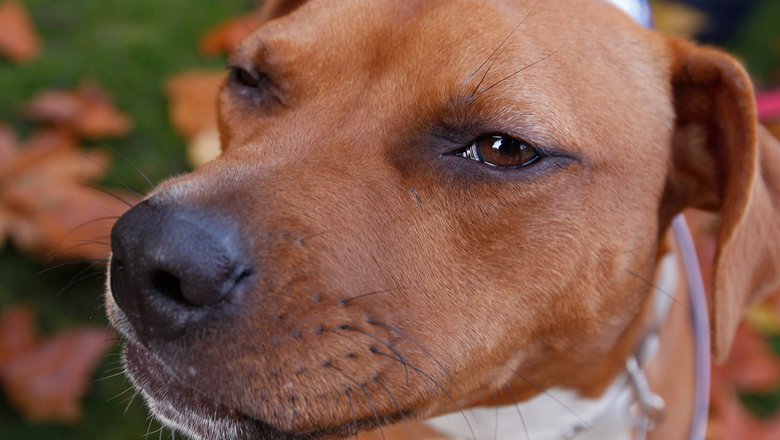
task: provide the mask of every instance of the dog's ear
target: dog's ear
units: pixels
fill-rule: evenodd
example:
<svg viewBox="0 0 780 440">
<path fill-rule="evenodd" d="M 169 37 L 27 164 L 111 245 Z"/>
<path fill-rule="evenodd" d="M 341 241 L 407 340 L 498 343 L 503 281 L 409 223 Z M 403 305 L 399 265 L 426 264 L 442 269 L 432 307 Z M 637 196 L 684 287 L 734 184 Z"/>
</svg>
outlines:
<svg viewBox="0 0 780 440">
<path fill-rule="evenodd" d="M 735 59 L 715 49 L 700 47 L 683 40 L 673 39 L 668 42 L 671 56 L 671 78 L 676 119 L 672 145 L 674 165 L 669 178 L 662 217 L 668 218 L 688 207 L 692 207 L 718 212 L 720 219 L 717 234 L 717 250 L 715 258 L 711 307 L 713 353 L 718 361 L 727 357 L 738 325 L 746 308 L 753 302 L 780 286 L 780 145 L 758 124 L 753 89 L 747 73 Z"/>
<path fill-rule="evenodd" d="M 292 12 L 308 1 L 306 0 L 265 0 L 260 10 L 260 17 L 262 22 L 266 22 L 270 20 L 284 16 Z"/>
</svg>

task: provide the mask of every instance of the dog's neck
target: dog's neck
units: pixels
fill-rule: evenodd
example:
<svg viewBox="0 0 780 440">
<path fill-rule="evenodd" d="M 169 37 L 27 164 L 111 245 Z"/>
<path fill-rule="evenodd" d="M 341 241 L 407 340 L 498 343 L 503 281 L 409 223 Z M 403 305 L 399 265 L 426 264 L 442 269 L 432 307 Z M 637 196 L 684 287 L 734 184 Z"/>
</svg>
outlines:
<svg viewBox="0 0 780 440">
<path fill-rule="evenodd" d="M 600 398 L 596 399 L 583 398 L 577 391 L 557 388 L 547 390 L 542 394 L 528 401 L 509 406 L 471 409 L 463 412 L 450 414 L 428 420 L 426 424 L 453 439 L 472 438 L 555 440 L 569 439 L 586 440 L 630 439 L 639 424 L 650 422 L 652 415 L 642 411 L 636 412 L 636 408 L 649 405 L 662 406 L 663 402 L 649 389 L 643 368 L 657 351 L 659 344 L 658 334 L 666 319 L 671 305 L 675 300 L 673 293 L 679 290 L 680 264 L 676 253 L 670 252 L 661 259 L 654 282 L 655 290 L 651 330 L 642 338 L 635 351 L 627 360 L 625 371 L 616 377 Z"/>
</svg>

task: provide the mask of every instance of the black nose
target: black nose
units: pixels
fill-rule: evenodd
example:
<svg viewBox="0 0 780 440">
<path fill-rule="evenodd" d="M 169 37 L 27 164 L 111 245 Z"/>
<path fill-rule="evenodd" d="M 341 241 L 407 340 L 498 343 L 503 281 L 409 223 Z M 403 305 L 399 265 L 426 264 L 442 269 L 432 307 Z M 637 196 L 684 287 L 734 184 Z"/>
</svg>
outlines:
<svg viewBox="0 0 780 440">
<path fill-rule="evenodd" d="M 110 283 L 113 298 L 126 315 L 140 337 L 147 340 L 158 339 L 171 339 L 181 335 L 188 329 L 218 317 L 244 288 L 254 271 L 252 262 L 242 242 L 238 228 L 229 221 L 204 210 L 159 203 L 151 199 L 136 206 L 119 219 L 113 228 L 111 236 L 112 252 Z"/>
</svg>

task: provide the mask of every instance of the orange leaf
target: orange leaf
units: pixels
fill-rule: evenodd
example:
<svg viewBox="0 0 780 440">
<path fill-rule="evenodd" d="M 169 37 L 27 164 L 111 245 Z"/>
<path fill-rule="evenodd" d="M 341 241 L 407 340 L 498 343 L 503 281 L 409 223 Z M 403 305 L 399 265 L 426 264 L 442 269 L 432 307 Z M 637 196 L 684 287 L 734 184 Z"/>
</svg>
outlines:
<svg viewBox="0 0 780 440">
<path fill-rule="evenodd" d="M 48 131 L 33 136 L 25 148 L 11 148 L 9 155 L 13 160 L 0 171 L 0 242 L 8 235 L 20 249 L 38 256 L 49 255 L 58 259 L 77 259 L 100 260 L 107 258 L 109 253 L 108 240 L 111 227 L 115 220 L 135 203 L 135 199 L 125 194 L 114 195 L 85 185 L 103 176 L 108 169 L 109 157 L 105 152 L 79 150 L 71 137 L 60 132 Z"/>
<path fill-rule="evenodd" d="M 0 377 L 7 363 L 17 357 L 32 350 L 37 344 L 37 333 L 35 325 L 35 317 L 32 310 L 24 306 L 20 306 L 6 311 L 0 317 Z"/>
<path fill-rule="evenodd" d="M 239 44 L 256 30 L 262 23 L 261 19 L 257 13 L 253 13 L 233 19 L 211 30 L 201 39 L 200 48 L 204 54 L 212 56 L 232 53 Z"/>
<path fill-rule="evenodd" d="M 776 390 L 780 384 L 780 363 L 773 353 L 772 349 L 765 339 L 755 330 L 750 326 L 743 323 L 738 329 L 730 356 L 724 364 L 714 367 L 713 374 L 728 383 L 737 390 L 741 392 L 770 393 Z"/>
<path fill-rule="evenodd" d="M 58 127 L 77 134 L 88 139 L 99 139 L 122 136 L 130 132 L 132 124 L 128 116 L 118 111 L 106 93 L 96 84 L 88 83 L 83 85 L 74 91 L 46 91 L 36 96 L 24 109 L 24 113 L 27 118 L 51 123 Z"/>
<path fill-rule="evenodd" d="M 780 436 L 780 416 L 764 421 L 754 417 L 745 410 L 734 393 L 727 395 L 717 395 L 712 404 L 709 425 L 708 440 L 777 440 Z"/>
<path fill-rule="evenodd" d="M 203 132 L 217 128 L 217 96 L 222 83 L 226 76 L 224 72 L 202 71 L 190 71 L 172 77 L 166 84 L 166 90 L 170 103 L 170 115 L 174 127 L 184 138 L 191 139 Z"/>
<path fill-rule="evenodd" d="M 37 57 L 40 51 L 40 39 L 25 8 L 19 2 L 9 0 L 0 3 L 0 53 L 12 60 L 18 62 L 27 62 Z"/>
<path fill-rule="evenodd" d="M 80 401 L 88 389 L 92 373 L 112 344 L 110 334 L 102 330 L 85 329 L 69 331 L 40 346 L 35 350 L 19 356 L 9 361 L 2 372 L 2 382 L 10 403 L 30 419 L 38 422 L 51 421 L 72 424 L 77 422 L 82 412 Z"/>
<path fill-rule="evenodd" d="M 188 158 L 191 164 L 197 167 L 220 155 L 220 144 L 217 129 L 217 95 L 226 76 L 224 72 L 198 71 L 193 71 L 180 74 L 168 80 L 166 88 L 170 103 L 170 115 L 174 128 L 184 137 L 188 140 Z"/>
</svg>

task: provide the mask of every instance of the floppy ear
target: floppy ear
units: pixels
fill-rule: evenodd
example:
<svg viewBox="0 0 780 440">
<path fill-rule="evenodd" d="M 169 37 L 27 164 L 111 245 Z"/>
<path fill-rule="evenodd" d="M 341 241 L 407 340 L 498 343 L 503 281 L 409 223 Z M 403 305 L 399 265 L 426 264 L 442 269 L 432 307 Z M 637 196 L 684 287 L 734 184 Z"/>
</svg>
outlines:
<svg viewBox="0 0 780 440">
<path fill-rule="evenodd" d="M 738 325 L 746 308 L 752 303 L 780 286 L 780 144 L 758 125 L 753 89 L 747 73 L 735 59 L 715 49 L 703 48 L 683 40 L 673 39 L 668 42 L 672 59 L 671 77 L 676 119 L 672 145 L 674 163 L 666 193 L 665 208 L 667 218 L 689 206 L 716 212 L 720 217 L 717 240 L 711 307 L 713 353 L 719 362 L 727 357 Z"/>
<path fill-rule="evenodd" d="M 308 0 L 265 0 L 260 10 L 260 18 L 263 23 L 273 19 L 289 14 L 299 7 L 304 4 Z"/>
</svg>

